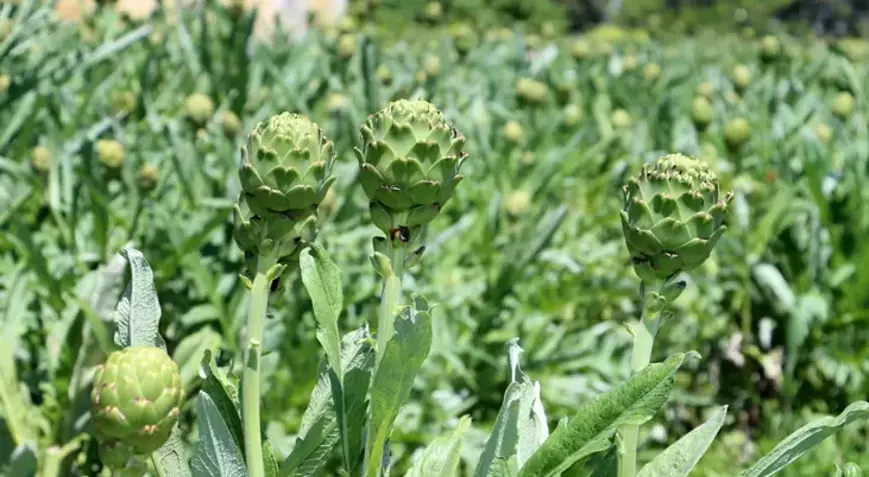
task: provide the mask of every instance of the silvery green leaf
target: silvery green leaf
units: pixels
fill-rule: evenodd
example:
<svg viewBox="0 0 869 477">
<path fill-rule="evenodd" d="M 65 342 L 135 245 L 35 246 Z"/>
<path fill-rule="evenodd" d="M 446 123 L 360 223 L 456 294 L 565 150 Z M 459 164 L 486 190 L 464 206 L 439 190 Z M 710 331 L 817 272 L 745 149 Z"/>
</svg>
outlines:
<svg viewBox="0 0 869 477">
<path fill-rule="evenodd" d="M 613 435 L 620 426 L 631 424 L 638 425 L 649 420 L 666 401 L 674 384 L 676 371 L 684 361 L 686 354 L 676 354 L 662 363 L 651 364 L 618 387 L 600 396 L 582 407 L 566 426 L 557 428 L 547 440 L 520 470 L 520 477 L 556 477 L 575 463 L 594 453 L 604 451 L 611 447 Z"/>
<path fill-rule="evenodd" d="M 312 476 L 323 464 L 340 437 L 331 393 L 330 369 L 322 370 L 310 398 L 309 404 L 302 418 L 301 426 L 293 448 L 286 460 L 282 463 L 279 473 L 280 477 L 293 476 Z"/>
<path fill-rule="evenodd" d="M 191 471 L 187 460 L 183 442 L 182 442 L 179 428 L 176 426 L 172 431 L 170 437 L 164 445 L 154 453 L 154 462 L 161 467 L 166 477 L 191 477 Z"/>
<path fill-rule="evenodd" d="M 343 307 L 343 298 L 340 269 L 330 258 L 327 252 L 322 246 L 315 244 L 302 251 L 300 258 L 300 267 L 302 280 L 311 298 L 315 316 L 318 325 L 317 338 L 325 350 L 330 367 L 341 377 L 341 360 L 340 337 L 337 322 Z"/>
<path fill-rule="evenodd" d="M 486 477 L 492 474 L 496 461 L 501 460 L 507 461 L 516 454 L 516 447 L 519 440 L 519 422 L 521 418 L 520 409 L 522 401 L 533 397 L 533 385 L 527 381 L 523 382 L 515 381 L 508 386 L 491 435 L 484 448 L 474 474 L 475 477 Z"/>
<path fill-rule="evenodd" d="M 197 411 L 198 421 L 197 426 L 199 437 L 196 443 L 194 454 L 191 464 L 194 477 L 247 477 L 247 472 L 242 452 L 236 444 L 218 408 L 206 392 L 200 391 L 197 404 Z"/>
<path fill-rule="evenodd" d="M 342 455 L 345 461 L 345 465 L 350 471 L 352 475 L 359 475 L 362 464 L 365 425 L 368 408 L 368 401 L 367 396 L 374 367 L 375 352 L 371 344 L 373 341 L 366 325 L 355 331 L 347 334 L 342 339 L 342 367 L 344 371 L 342 393 L 340 401 L 341 405 L 337 414 L 338 423 L 341 434 Z"/>
<path fill-rule="evenodd" d="M 417 374 L 429 352 L 432 339 L 431 319 L 428 311 L 405 305 L 394 323 L 394 333 L 387 343 L 382 359 L 376 368 L 371 387 L 371 410 L 367 434 L 365 474 L 370 477 L 379 475 L 382 457 L 387 453 L 385 447 L 392 430 L 392 426 L 401 407 L 408 397 Z"/>
<path fill-rule="evenodd" d="M 422 456 L 407 473 L 405 477 L 451 477 L 455 476 L 460 462 L 462 441 L 465 433 L 471 425 L 471 417 L 464 416 L 459 422 L 456 428 L 450 435 L 437 438 L 425 449 Z"/>
<path fill-rule="evenodd" d="M 161 312 L 153 280 L 153 274 L 150 267 L 141 252 L 133 248 L 125 248 L 120 252 L 128 261 L 131 272 L 131 283 L 118 305 L 115 312 L 114 319 L 117 329 L 114 339 L 117 345 L 122 347 L 143 346 L 154 346 L 163 347 L 164 343 L 158 333 L 158 329 Z"/>
<path fill-rule="evenodd" d="M 645 465 L 636 477 L 685 477 L 694 467 L 706 451 L 714 439 L 722 425 L 726 416 L 727 406 L 719 408 L 706 422 L 681 438 L 655 457 L 652 461 Z"/>
<path fill-rule="evenodd" d="M 238 449 L 244 449 L 244 439 L 241 419 L 238 406 L 238 396 L 237 383 L 233 383 L 215 364 L 211 350 L 205 350 L 200 362 L 199 375 L 201 379 L 201 389 L 207 394 L 214 404 L 226 425 Z"/>
<path fill-rule="evenodd" d="M 173 352 L 172 357 L 173 361 L 178 365 L 182 380 L 182 384 L 185 389 L 189 390 L 191 385 L 200 372 L 203 358 L 208 350 L 217 349 L 222 341 L 221 335 L 209 327 L 204 327 L 195 333 L 186 336 L 177 346 Z"/>
<path fill-rule="evenodd" d="M 748 469 L 740 474 L 740 477 L 765 477 L 773 475 L 830 436 L 853 422 L 869 418 L 869 404 L 865 401 L 857 401 L 848 406 L 839 416 L 827 416 L 805 425 L 790 435 L 782 441 L 770 452 Z"/>
</svg>

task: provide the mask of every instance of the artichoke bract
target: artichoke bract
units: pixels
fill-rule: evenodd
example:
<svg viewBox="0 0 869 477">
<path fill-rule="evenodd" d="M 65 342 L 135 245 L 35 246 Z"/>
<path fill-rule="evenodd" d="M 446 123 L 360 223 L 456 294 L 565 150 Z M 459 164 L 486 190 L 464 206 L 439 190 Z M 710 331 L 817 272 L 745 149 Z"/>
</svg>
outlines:
<svg viewBox="0 0 869 477">
<path fill-rule="evenodd" d="M 703 263 L 710 255 L 713 248 L 726 228 L 727 207 L 732 198 L 730 193 L 720 196 L 718 178 L 703 162 L 680 154 L 671 154 L 662 157 L 654 164 L 645 164 L 639 177 L 631 178 L 624 187 L 624 207 L 620 213 L 624 237 L 637 274 L 645 282 L 663 281 L 681 272 L 689 272 Z"/>
<path fill-rule="evenodd" d="M 91 397 L 92 405 L 92 415 L 95 433 L 104 445 L 103 454 L 115 463 L 127 452 L 125 445 L 135 454 L 148 454 L 160 448 L 167 440 L 179 416 L 183 395 L 180 373 L 176 364 L 162 349 L 153 347 L 133 347 L 114 352 L 109 356 L 105 364 L 97 368 Z"/>
<path fill-rule="evenodd" d="M 243 157 L 239 173 L 242 191 L 235 209 L 236 228 L 234 237 L 240 248 L 254 259 L 260 254 L 275 251 L 279 261 L 290 261 L 301 251 L 304 241 L 311 239 L 315 228 L 317 206 L 322 201 L 334 180 L 331 170 L 336 156 L 332 142 L 328 140 L 317 125 L 302 115 L 283 113 L 258 124 L 250 134 L 242 153 Z"/>
<path fill-rule="evenodd" d="M 462 149 L 466 139 L 434 105 L 422 100 L 397 100 L 371 116 L 361 128 L 362 148 L 355 149 L 361 170 L 361 184 L 371 203 L 372 221 L 391 238 L 395 230 L 401 229 L 404 241 L 411 241 L 413 230 L 432 221 L 452 195 L 456 186 L 464 177 L 458 172 L 467 155 Z"/>
</svg>

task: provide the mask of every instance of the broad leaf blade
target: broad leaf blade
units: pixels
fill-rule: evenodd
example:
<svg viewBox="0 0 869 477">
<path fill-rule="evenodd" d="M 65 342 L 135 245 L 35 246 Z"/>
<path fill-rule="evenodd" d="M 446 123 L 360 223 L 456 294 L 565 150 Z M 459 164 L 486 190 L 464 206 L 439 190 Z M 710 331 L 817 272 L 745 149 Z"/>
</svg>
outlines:
<svg viewBox="0 0 869 477">
<path fill-rule="evenodd" d="M 421 310 L 415 305 L 411 307 L 404 307 L 395 323 L 393 336 L 388 342 L 382 359 L 376 369 L 371 388 L 371 417 L 369 423 L 366 450 L 366 475 L 371 477 L 379 475 L 384 449 L 395 419 L 402 405 L 408 397 L 417 374 L 430 350 L 432 338 L 431 319 L 428 310 Z"/>
<path fill-rule="evenodd" d="M 814 447 L 831 435 L 837 432 L 847 425 L 856 421 L 869 418 L 869 404 L 865 401 L 860 401 L 850 404 L 839 416 L 828 416 L 815 421 L 802 427 L 783 440 L 769 453 L 748 469 L 740 474 L 740 477 L 765 477 L 773 475 Z"/>
<path fill-rule="evenodd" d="M 332 398 L 329 374 L 329 370 L 323 370 L 320 374 L 317 384 L 312 392 L 308 407 L 303 415 L 302 422 L 294 447 L 287 458 L 281 466 L 279 475 L 283 477 L 288 476 L 309 476 L 314 474 L 324 462 L 330 452 L 338 441 L 339 435 Z"/>
<path fill-rule="evenodd" d="M 556 477 L 575 463 L 593 453 L 603 451 L 610 447 L 612 438 L 618 427 L 629 424 L 639 425 L 650 419 L 666 401 L 674 384 L 676 370 L 680 367 L 685 358 L 685 354 L 678 354 L 661 363 L 651 364 L 614 390 L 604 394 L 582 407 L 566 426 L 559 426 L 520 471 L 520 477 Z"/>
<path fill-rule="evenodd" d="M 117 328 L 115 335 L 115 341 L 117 345 L 122 347 L 145 346 L 154 346 L 163 347 L 163 340 L 158 334 L 158 329 L 161 312 L 155 288 L 151 268 L 141 252 L 133 248 L 125 248 L 120 252 L 128 261 L 131 272 L 131 283 L 116 309 L 114 317 Z"/>
<path fill-rule="evenodd" d="M 474 477 L 487 477 L 494 472 L 499 460 L 508 461 L 516 452 L 516 448 L 519 437 L 520 403 L 533 397 L 533 384 L 527 382 L 513 382 L 507 388 L 504 399 L 493 429 L 492 434 L 487 442 L 474 473 Z"/>
<path fill-rule="evenodd" d="M 176 426 L 172 431 L 169 440 L 154 453 L 155 463 L 161 467 L 166 477 L 191 477 L 191 471 L 187 459 L 179 428 Z"/>
<path fill-rule="evenodd" d="M 451 435 L 437 438 L 426 448 L 420 460 L 416 462 L 405 477 L 451 477 L 455 476 L 460 461 L 462 440 L 471 423 L 470 417 L 465 416 L 459 422 L 457 427 Z"/>
<path fill-rule="evenodd" d="M 199 438 L 195 447 L 195 452 L 192 462 L 193 477 L 246 477 L 247 473 L 242 453 L 236 444 L 218 408 L 208 394 L 200 391 L 197 404 L 198 426 Z"/>
<path fill-rule="evenodd" d="M 722 425 L 726 416 L 727 406 L 718 409 L 705 423 L 691 431 L 659 454 L 640 471 L 637 477 L 685 477 L 697 463 L 711 444 Z"/>
<path fill-rule="evenodd" d="M 242 423 L 237 404 L 237 387 L 225 378 L 215 364 L 210 350 L 206 350 L 200 364 L 200 374 L 202 390 L 208 395 L 225 423 L 236 446 L 243 453 L 244 451 L 244 441 Z"/>
<path fill-rule="evenodd" d="M 329 365 L 335 371 L 338 376 L 342 376 L 340 338 L 337 322 L 343 307 L 343 297 L 340 270 L 322 246 L 316 244 L 302 251 L 300 258 L 300 267 L 302 280 L 311 298 L 315 317 L 318 325 L 317 337 L 326 352 Z"/>
</svg>

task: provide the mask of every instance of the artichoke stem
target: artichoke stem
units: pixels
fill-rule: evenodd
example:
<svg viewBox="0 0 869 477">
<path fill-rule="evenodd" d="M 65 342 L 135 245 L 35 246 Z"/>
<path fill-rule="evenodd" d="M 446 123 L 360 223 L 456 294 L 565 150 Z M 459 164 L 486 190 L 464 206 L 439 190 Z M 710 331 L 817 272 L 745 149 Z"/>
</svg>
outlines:
<svg viewBox="0 0 869 477">
<path fill-rule="evenodd" d="M 396 307 L 401 305 L 401 299 L 402 287 L 401 278 L 403 274 L 407 247 L 406 243 L 400 243 L 391 242 L 391 249 L 390 258 L 392 269 L 392 274 L 385 277 L 378 315 L 377 343 L 375 369 L 378 367 L 385 351 L 386 345 L 393 335 Z"/>
<path fill-rule="evenodd" d="M 274 251 L 258 255 L 257 268 L 251 291 L 251 297 L 247 325 L 247 346 L 242 381 L 242 411 L 247 472 L 250 477 L 264 477 L 264 469 L 260 415 L 260 372 L 261 344 L 263 340 L 263 325 L 266 313 L 270 286 L 279 269 Z"/>
<path fill-rule="evenodd" d="M 641 293 L 642 309 L 639 322 L 632 325 L 634 340 L 631 362 L 631 374 L 638 372 L 644 368 L 650 363 L 654 340 L 659 326 L 661 317 L 660 313 L 654 318 L 650 317 L 649 308 L 651 304 L 648 298 L 647 284 L 643 282 L 640 287 Z M 618 455 L 618 477 L 635 477 L 637 471 L 636 458 L 639 430 L 639 425 L 626 425 L 619 429 L 622 444 L 619 448 Z"/>
</svg>

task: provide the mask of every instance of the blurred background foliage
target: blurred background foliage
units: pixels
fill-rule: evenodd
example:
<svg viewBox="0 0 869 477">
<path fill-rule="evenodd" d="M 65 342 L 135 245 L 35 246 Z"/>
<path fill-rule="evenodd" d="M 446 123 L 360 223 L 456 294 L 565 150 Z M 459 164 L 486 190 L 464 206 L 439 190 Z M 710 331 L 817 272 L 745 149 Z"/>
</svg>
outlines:
<svg viewBox="0 0 869 477">
<path fill-rule="evenodd" d="M 75 22 L 59 21 L 57 11 L 33 2 L 0 5 L 0 469 L 16 477 L 59 445 L 67 451 L 60 475 L 95 475 L 96 446 L 84 438 L 89 371 L 110 349 L 104 331 L 124 279 L 113 254 L 130 241 L 143 251 L 154 270 L 169 350 L 179 363 L 190 395 L 196 391 L 202 351 L 216 348 L 224 365 L 235 362 L 246 308 L 238 275 L 243 259 L 232 240 L 229 209 L 237 194 L 236 161 L 247 130 L 270 115 L 286 110 L 307 114 L 321 125 L 340 153 L 335 192 L 321 205 L 326 225 L 319 238 L 342 268 L 346 306 L 341 325 L 344 332 L 373 319 L 379 292 L 368 262 L 372 233 L 352 151 L 361 122 L 392 98 L 422 97 L 438 105 L 468 138 L 467 181 L 428 232 L 426 259 L 407 284 L 436 304 L 433 352 L 392 437 L 400 470 L 414 451 L 470 413 L 478 431 L 469 435 L 465 456 L 475 456 L 498 408 L 508 379 L 503 343 L 520 336 L 525 371 L 540 382 L 552 423 L 626 376 L 630 341 L 621 324 L 637 313 L 637 280 L 630 268 L 619 225 L 620 183 L 644 162 L 676 150 L 706 159 L 736 193 L 731 230 L 695 279 L 660 337 L 656 359 L 676 350 L 696 349 L 704 358 L 679 374 L 678 394 L 642 437 L 646 450 L 661 447 L 700 423 L 713 403 L 729 404 L 731 419 L 694 476 L 730 476 L 813 416 L 836 412 L 869 393 L 869 246 L 869 162 L 867 42 L 857 35 L 865 2 L 529 2 L 521 0 L 431 2 L 371 0 L 350 3 L 348 17 L 291 40 L 278 33 L 270 44 L 251 43 L 254 18 L 241 4 L 210 2 L 141 17 L 120 13 L 106 1 Z M 309 301 L 298 277 L 289 277 L 273 303 L 265 357 L 267 433 L 280 454 L 287 453 L 315 380 L 320 357 Z M 869 469 L 868 428 L 862 424 L 837 435 L 782 476 L 832 475 L 836 464 L 853 461 Z M 846 6 L 842 37 L 818 4 Z M 195 417 L 188 405 L 183 421 L 187 430 Z"/>
</svg>

